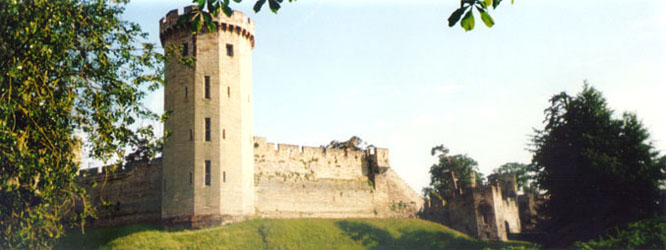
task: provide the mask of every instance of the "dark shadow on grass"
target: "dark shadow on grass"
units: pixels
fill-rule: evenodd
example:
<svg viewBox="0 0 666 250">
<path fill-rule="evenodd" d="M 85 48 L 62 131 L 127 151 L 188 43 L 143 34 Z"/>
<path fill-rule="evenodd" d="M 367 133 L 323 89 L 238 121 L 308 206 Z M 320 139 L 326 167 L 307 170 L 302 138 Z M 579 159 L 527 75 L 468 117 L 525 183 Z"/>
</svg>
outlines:
<svg viewBox="0 0 666 250">
<path fill-rule="evenodd" d="M 97 249 L 115 239 L 131 234 L 145 231 L 160 230 L 158 226 L 147 224 L 138 224 L 136 225 L 129 225 L 125 226 L 109 227 L 90 229 L 86 229 L 86 233 L 84 234 L 79 230 L 74 229 L 67 232 L 67 234 L 56 242 L 54 249 Z"/>
<path fill-rule="evenodd" d="M 387 231 L 362 222 L 341 221 L 336 224 L 340 228 L 352 239 L 360 242 L 369 249 L 442 249 L 446 248 L 451 249 L 481 249 L 488 246 L 482 242 L 457 236 L 452 233 L 440 232 L 434 232 L 422 230 L 401 230 L 401 236 L 397 238 L 392 235 Z"/>
</svg>

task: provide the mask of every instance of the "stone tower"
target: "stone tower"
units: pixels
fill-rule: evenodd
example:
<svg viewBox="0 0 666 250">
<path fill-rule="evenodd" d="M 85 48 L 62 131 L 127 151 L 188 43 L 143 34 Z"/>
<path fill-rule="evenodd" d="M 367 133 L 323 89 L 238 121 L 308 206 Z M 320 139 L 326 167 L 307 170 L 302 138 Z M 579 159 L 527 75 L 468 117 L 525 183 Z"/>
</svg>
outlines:
<svg viewBox="0 0 666 250">
<path fill-rule="evenodd" d="M 230 18 L 222 14 L 214 20 L 216 26 L 215 30 L 210 31 L 205 28 L 193 35 L 188 25 L 178 25 L 179 10 L 171 10 L 160 22 L 160 40 L 165 49 L 176 46 L 184 57 L 195 57 L 194 67 L 189 67 L 172 60 L 165 64 L 164 108 L 172 111 L 171 118 L 165 122 L 165 130 L 173 131 L 163 150 L 162 219 L 168 224 L 181 224 L 188 227 L 198 227 L 243 217 L 254 213 L 254 182 L 251 86 L 251 54 L 254 44 L 254 23 L 241 12 L 234 12 Z M 185 7 L 183 15 L 195 10 L 195 6 Z"/>
</svg>

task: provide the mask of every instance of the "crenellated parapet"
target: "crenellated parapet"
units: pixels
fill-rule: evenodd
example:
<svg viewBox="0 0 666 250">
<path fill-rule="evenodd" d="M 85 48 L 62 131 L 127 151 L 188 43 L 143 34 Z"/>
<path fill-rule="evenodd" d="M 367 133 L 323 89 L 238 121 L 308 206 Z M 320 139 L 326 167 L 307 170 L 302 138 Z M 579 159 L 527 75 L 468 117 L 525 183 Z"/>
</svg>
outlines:
<svg viewBox="0 0 666 250">
<path fill-rule="evenodd" d="M 368 174 L 368 165 L 367 156 L 368 152 L 364 151 L 347 150 L 339 149 L 329 149 L 322 147 L 305 146 L 285 144 L 279 144 L 267 142 L 265 138 L 259 137 L 254 137 L 254 149 L 255 175 L 259 175 L 263 176 L 271 174 L 285 174 L 307 179 L 329 179 L 348 180 L 355 179 L 359 180 L 365 178 Z"/>
<path fill-rule="evenodd" d="M 152 160 L 151 162 L 145 161 L 129 162 L 123 165 L 108 165 L 100 167 L 97 167 L 82 169 L 79 172 L 79 176 L 84 179 L 92 179 L 122 177 L 131 174 L 135 170 L 139 168 L 143 169 L 144 168 L 148 169 L 152 167 L 152 166 L 161 167 L 161 157 Z"/>
<path fill-rule="evenodd" d="M 325 169 L 331 169 L 335 170 L 348 169 L 355 172 L 360 175 L 354 174 L 357 178 L 359 175 L 368 176 L 369 162 L 377 163 L 379 167 L 389 168 L 388 153 L 388 149 L 382 148 L 375 148 L 362 151 L 358 150 L 354 150 L 319 147 L 283 144 L 267 142 L 265 138 L 261 137 L 254 137 L 254 148 L 255 162 L 260 164 L 267 160 L 274 161 L 278 163 L 287 163 L 294 162 L 309 166 L 316 162 L 316 165 Z M 320 173 L 325 173 L 329 171 L 321 171 Z"/>
<path fill-rule="evenodd" d="M 237 11 L 234 11 L 231 17 L 227 17 L 222 11 L 217 17 L 213 17 L 213 21 L 215 25 L 215 32 L 225 32 L 234 33 L 250 41 L 253 48 L 254 46 L 254 23 L 251 19 L 241 12 Z M 179 23 L 179 18 L 198 9 L 195 5 L 184 7 L 184 11 L 181 15 L 178 9 L 174 9 L 168 12 L 166 16 L 160 19 L 160 38 L 163 44 L 165 40 L 176 33 L 185 32 L 191 32 L 189 25 L 185 23 Z M 205 32 L 209 32 L 205 27 L 200 31 Z"/>
<path fill-rule="evenodd" d="M 265 137 L 254 137 L 254 142 L 255 154 L 260 153 L 268 153 L 274 156 L 285 159 L 290 158 L 306 158 L 313 157 L 347 159 L 352 158 L 355 160 L 359 160 L 365 157 L 371 157 L 376 158 L 380 166 L 389 166 L 388 153 L 388 149 L 384 148 L 375 148 L 362 151 L 358 150 L 352 150 L 332 148 L 326 148 L 322 146 L 317 147 L 286 144 L 267 142 Z"/>
</svg>

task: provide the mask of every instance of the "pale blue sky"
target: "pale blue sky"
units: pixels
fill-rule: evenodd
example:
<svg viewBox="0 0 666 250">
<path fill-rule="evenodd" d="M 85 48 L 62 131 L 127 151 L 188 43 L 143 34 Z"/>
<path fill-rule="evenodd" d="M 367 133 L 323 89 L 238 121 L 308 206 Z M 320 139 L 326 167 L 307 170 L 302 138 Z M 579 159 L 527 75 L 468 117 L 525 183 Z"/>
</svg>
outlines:
<svg viewBox="0 0 666 250">
<path fill-rule="evenodd" d="M 429 183 L 428 169 L 436 161 L 430 154 L 430 147 L 443 143 L 453 154 L 464 153 L 478 161 L 481 171 L 486 173 L 506 162 L 530 163 L 531 155 L 526 149 L 534 128 L 542 128 L 543 112 L 551 96 L 562 91 L 574 94 L 580 90 L 585 79 L 602 92 L 618 115 L 625 111 L 636 112 L 651 133 L 656 148 L 666 152 L 666 98 L 666 1 L 608 0 L 575 1 L 571 0 L 530 1 L 518 0 L 511 6 L 508 1 L 492 13 L 497 25 L 489 30 L 477 18 L 477 27 L 471 32 L 446 26 L 446 18 L 459 5 L 459 0 L 421 1 L 338 0 L 287 2 L 277 16 L 266 9 L 258 14 L 252 14 L 249 1 L 238 8 L 256 21 L 256 44 L 253 55 L 254 119 L 255 135 L 264 137 L 273 142 L 315 146 L 328 143 L 333 139 L 343 140 L 355 135 L 378 146 L 389 148 L 392 168 L 418 192 Z M 158 44 L 158 20 L 170 10 L 190 4 L 189 0 L 136 0 L 128 6 L 125 17 L 140 24 L 151 36 L 151 41 Z M 162 111 L 162 89 L 149 96 L 145 103 L 155 110 Z"/>
</svg>

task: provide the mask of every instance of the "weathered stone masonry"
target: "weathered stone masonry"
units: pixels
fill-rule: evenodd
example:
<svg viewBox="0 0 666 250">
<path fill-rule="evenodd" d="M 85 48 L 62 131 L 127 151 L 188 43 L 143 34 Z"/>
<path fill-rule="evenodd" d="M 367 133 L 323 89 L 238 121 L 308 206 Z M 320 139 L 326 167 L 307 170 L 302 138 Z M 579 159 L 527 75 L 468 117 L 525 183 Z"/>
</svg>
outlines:
<svg viewBox="0 0 666 250">
<path fill-rule="evenodd" d="M 415 217 L 422 207 L 423 201 L 400 177 L 388 167 L 388 150 L 380 148 L 367 151 L 349 151 L 335 149 L 267 143 L 263 137 L 254 137 L 254 170 L 255 217 L 279 218 L 315 217 L 324 218 L 395 217 Z M 132 162 L 112 173 L 105 168 L 92 168 L 81 171 L 81 182 L 86 186 L 95 206 L 99 208 L 99 217 L 90 221 L 91 226 L 104 226 L 143 223 L 161 223 L 161 198 L 165 186 L 161 185 L 162 175 L 162 158 L 150 162 Z M 201 226 L 208 224 L 200 221 Z M 93 187 L 92 182 L 98 183 Z M 103 205 L 101 201 L 108 203 Z"/>
<path fill-rule="evenodd" d="M 370 151 L 347 151 L 339 149 L 325 149 L 321 147 L 313 147 L 266 143 L 265 138 L 255 137 L 254 164 L 255 164 L 256 216 L 278 218 L 293 217 L 324 217 L 333 218 L 356 217 L 414 217 L 422 205 L 422 199 L 397 176 L 389 167 L 388 150 L 380 148 Z"/>
<path fill-rule="evenodd" d="M 129 163 L 123 168 L 119 168 L 113 171 L 108 171 L 112 167 L 84 169 L 80 171 L 79 182 L 85 187 L 93 206 L 97 208 L 97 217 L 91 219 L 88 225 L 97 226 L 107 226 L 133 224 L 138 222 L 157 223 L 161 222 L 161 190 L 162 170 L 161 157 L 149 163 L 145 162 L 135 162 Z"/>
<path fill-rule="evenodd" d="M 451 199 L 447 201 L 443 201 L 436 196 L 432 196 L 426 201 L 423 209 L 420 213 L 420 217 L 433 221 L 438 222 L 465 233 L 483 240 L 507 240 L 510 233 L 521 233 L 521 222 L 519 216 L 517 198 L 517 188 L 515 176 L 506 174 L 504 175 L 492 175 L 488 177 L 489 183 L 485 185 L 473 186 L 462 189 L 450 195 Z"/>
</svg>

